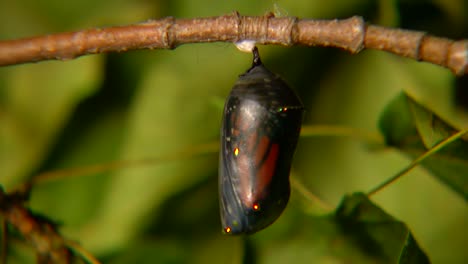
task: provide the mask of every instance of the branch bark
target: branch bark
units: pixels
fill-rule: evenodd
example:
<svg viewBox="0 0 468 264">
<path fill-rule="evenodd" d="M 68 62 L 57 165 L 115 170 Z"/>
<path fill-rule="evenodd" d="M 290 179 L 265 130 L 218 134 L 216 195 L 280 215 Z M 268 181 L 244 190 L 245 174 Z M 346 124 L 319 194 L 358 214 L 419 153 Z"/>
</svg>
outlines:
<svg viewBox="0 0 468 264">
<path fill-rule="evenodd" d="M 30 210 L 23 206 L 24 200 L 23 194 L 16 193 L 8 194 L 4 192 L 0 185 L 0 216 L 5 219 L 5 221 L 15 227 L 31 245 L 35 247 L 37 255 L 37 263 L 71 263 L 72 253 L 66 246 L 63 237 L 58 233 L 56 225 L 44 217 L 36 215 Z M 2 241 L 2 243 L 6 243 L 6 241 Z M 7 254 L 5 251 L 3 254 Z"/>
<path fill-rule="evenodd" d="M 35 248 L 37 257 L 37 263 L 58 263 L 62 264 L 75 263 L 78 257 L 74 254 L 79 254 L 83 260 L 91 264 L 100 264 L 98 260 L 83 248 L 74 242 L 68 240 L 61 235 L 57 228 L 56 224 L 44 216 L 35 213 L 25 206 L 26 201 L 28 194 L 23 193 L 24 191 L 29 192 L 31 185 L 25 184 L 24 189 L 11 193 L 6 193 L 0 184 L 0 217 L 7 223 L 16 229 L 23 237 L 27 241 Z M 7 250 L 0 252 L 6 264 Z M 8 230 L 5 228 L 3 235 L 5 239 Z M 0 241 L 2 245 L 6 245 L 7 240 Z"/>
<path fill-rule="evenodd" d="M 355 54 L 365 48 L 385 51 L 420 61 L 430 62 L 450 69 L 454 73 L 458 75 L 468 74 L 468 39 L 456 41 L 429 35 L 423 32 L 404 30 L 371 25 L 366 25 L 362 17 L 355 16 L 345 20 L 322 20 L 300 19 L 293 17 L 274 17 L 271 13 L 264 16 L 241 16 L 236 12 L 225 16 L 188 19 L 177 19 L 170 17 L 134 25 L 87 30 L 21 39 L 0 41 L 0 65 L 10 65 L 47 60 L 69 60 L 82 55 L 112 52 L 121 52 L 138 49 L 173 49 L 182 44 L 209 42 L 236 42 L 244 40 L 253 40 L 259 44 L 270 44 L 288 46 L 298 45 L 334 47 L 343 49 Z"/>
</svg>

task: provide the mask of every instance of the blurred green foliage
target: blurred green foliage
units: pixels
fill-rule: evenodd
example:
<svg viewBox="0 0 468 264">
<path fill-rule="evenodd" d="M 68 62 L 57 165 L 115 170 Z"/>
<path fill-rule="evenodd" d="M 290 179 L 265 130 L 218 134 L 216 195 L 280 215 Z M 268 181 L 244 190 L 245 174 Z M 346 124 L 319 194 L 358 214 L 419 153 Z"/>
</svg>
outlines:
<svg viewBox="0 0 468 264">
<path fill-rule="evenodd" d="M 224 237 L 220 231 L 217 194 L 217 154 L 204 152 L 203 145 L 218 142 L 223 101 L 237 77 L 251 65 L 251 55 L 239 52 L 231 43 L 185 45 L 171 51 L 159 50 L 88 56 L 65 62 L 57 61 L 0 68 L 0 184 L 8 190 L 41 172 L 118 160 L 136 160 L 144 158 L 164 158 L 184 150 L 195 153 L 192 158 L 183 157 L 157 162 L 150 166 L 122 169 L 104 174 L 67 178 L 34 186 L 31 201 L 31 208 L 62 223 L 61 229 L 66 237 L 76 240 L 106 263 L 240 263 L 246 250 L 243 238 Z M 466 19 L 468 4 L 463 0 L 437 1 L 348 0 L 312 1 L 220 1 L 198 0 L 172 1 L 124 0 L 112 1 L 0 0 L 0 40 L 94 27 L 128 24 L 166 16 L 183 17 L 217 16 L 236 10 L 245 15 L 260 15 L 276 9 L 280 14 L 308 18 L 342 18 L 360 14 L 371 23 L 415 29 L 453 38 L 468 37 Z M 387 104 L 403 90 L 457 129 L 463 127 L 465 119 L 455 110 L 453 85 L 455 78 L 448 70 L 430 64 L 417 62 L 376 51 L 365 51 L 357 55 L 351 55 L 339 50 L 320 48 L 261 46 L 260 50 L 264 64 L 289 82 L 301 97 L 307 110 L 304 124 L 331 124 L 347 126 L 379 134 L 377 123 Z M 429 171 L 418 168 L 375 196 L 372 200 L 390 214 L 407 224 L 419 245 L 434 263 L 464 263 L 468 258 L 466 228 L 468 213 L 465 200 L 430 175 Z M 375 150 L 351 138 L 321 137 L 302 137 L 299 143 L 293 167 L 295 175 L 308 190 L 336 207 L 345 194 L 370 189 L 396 173 L 409 163 L 410 159 L 396 149 Z M 339 263 L 339 259 L 329 253 L 333 243 L 315 238 L 333 229 L 321 228 L 318 209 L 293 188 L 290 204 L 279 220 L 270 227 L 249 238 L 247 250 L 258 263 Z M 22 263 L 29 250 L 20 244 L 10 252 L 13 263 Z M 352 251 L 345 254 L 362 254 Z"/>
</svg>

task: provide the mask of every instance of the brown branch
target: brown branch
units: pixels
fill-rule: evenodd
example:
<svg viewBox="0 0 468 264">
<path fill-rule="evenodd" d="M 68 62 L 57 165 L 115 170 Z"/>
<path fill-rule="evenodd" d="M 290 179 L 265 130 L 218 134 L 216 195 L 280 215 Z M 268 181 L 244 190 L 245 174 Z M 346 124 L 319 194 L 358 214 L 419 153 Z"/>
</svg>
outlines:
<svg viewBox="0 0 468 264">
<path fill-rule="evenodd" d="M 260 44 L 272 44 L 288 46 L 296 45 L 336 47 L 347 50 L 352 53 L 357 53 L 364 48 L 382 50 L 413 59 L 432 63 L 448 68 L 458 75 L 468 74 L 468 40 L 457 41 L 431 36 L 421 32 L 367 25 L 362 18 L 357 16 L 342 20 L 320 20 L 300 19 L 293 17 L 275 17 L 271 14 L 263 16 L 241 16 L 236 12 L 225 16 L 188 19 L 175 19 L 170 17 L 134 25 L 99 29 L 92 29 L 76 32 L 62 33 L 23 39 L 0 41 L 0 65 L 9 65 L 55 59 L 66 60 L 89 54 L 112 52 L 120 52 L 137 49 L 172 49 L 182 44 L 208 42 L 236 42 L 244 40 L 253 40 Z"/>
<path fill-rule="evenodd" d="M 36 250 L 38 263 L 72 263 L 74 255 L 70 250 L 69 241 L 65 240 L 57 230 L 57 225 L 45 217 L 37 214 L 28 209 L 24 204 L 26 198 L 24 194 L 20 192 L 16 192 L 9 194 L 5 193 L 0 185 L 0 215 L 5 222 L 13 226 Z M 91 263 L 99 263 L 93 258 L 88 256 L 86 259 L 94 261 Z M 85 249 L 81 249 L 81 254 Z M 6 255 L 7 252 L 2 253 Z"/>
<path fill-rule="evenodd" d="M 8 235 L 7 224 L 5 220 L 4 219 L 0 219 L 1 231 L 2 232 L 1 239 L 1 244 L 2 242 L 0 249 L 1 247 L 0 258 L 0 264 L 7 264 L 7 259 L 8 241 Z"/>
</svg>

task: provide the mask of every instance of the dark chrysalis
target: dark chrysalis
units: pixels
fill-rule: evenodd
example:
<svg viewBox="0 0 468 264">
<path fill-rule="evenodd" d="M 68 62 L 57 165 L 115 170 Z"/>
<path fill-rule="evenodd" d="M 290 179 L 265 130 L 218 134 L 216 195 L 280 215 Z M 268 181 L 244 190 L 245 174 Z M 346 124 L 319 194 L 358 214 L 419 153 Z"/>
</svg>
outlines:
<svg viewBox="0 0 468 264">
<path fill-rule="evenodd" d="M 253 52 L 253 65 L 248 71 L 239 77 L 225 103 L 221 132 L 221 142 L 219 172 L 219 189 L 221 222 L 225 234 L 251 234 L 263 229 L 274 222 L 280 215 L 286 207 L 290 194 L 289 176 L 292 160 L 300 133 L 303 111 L 303 106 L 300 100 L 294 92 L 281 78 L 264 67 L 260 59 L 257 48 Z"/>
</svg>

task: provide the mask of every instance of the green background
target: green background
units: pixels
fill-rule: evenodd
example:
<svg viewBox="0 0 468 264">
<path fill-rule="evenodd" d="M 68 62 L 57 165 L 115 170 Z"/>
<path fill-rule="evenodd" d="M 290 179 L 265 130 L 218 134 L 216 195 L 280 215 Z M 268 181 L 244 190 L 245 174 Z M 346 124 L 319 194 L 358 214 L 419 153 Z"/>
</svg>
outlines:
<svg viewBox="0 0 468 264">
<path fill-rule="evenodd" d="M 217 146 L 223 103 L 235 80 L 251 65 L 251 55 L 239 52 L 231 43 L 183 45 L 174 50 L 131 51 L 126 53 L 86 56 L 74 60 L 44 62 L 0 68 L 0 184 L 8 190 L 40 172 L 119 160 L 136 160 L 144 158 L 161 158 L 149 166 L 136 166 L 103 174 L 66 178 L 34 186 L 30 204 L 34 210 L 62 223 L 61 230 L 65 236 L 78 241 L 106 263 L 237 263 L 241 261 L 243 248 L 240 238 L 223 236 L 220 231 L 217 192 L 217 147 L 205 151 L 204 145 Z M 459 39 L 468 36 L 467 16 L 468 4 L 462 0 L 440 1 L 367 1 L 363 0 L 233 1 L 194 0 L 178 1 L 119 0 L 87 1 L 28 0 L 14 1 L 0 0 L 0 40 L 91 28 L 130 24 L 167 16 L 186 18 L 223 15 L 236 10 L 243 15 L 262 15 L 271 10 L 282 16 L 329 19 L 361 15 L 370 23 L 426 31 L 432 34 Z M 260 46 L 260 52 L 265 65 L 288 81 L 301 97 L 306 107 L 304 125 L 327 124 L 340 125 L 378 134 L 378 119 L 385 106 L 403 89 L 453 125 L 461 128 L 464 120 L 454 112 L 454 85 L 458 80 L 446 69 L 376 51 L 365 51 L 357 55 L 330 48 Z M 389 213 L 409 226 L 419 244 L 434 263 L 462 263 L 468 259 L 466 227 L 468 216 L 466 201 L 423 169 L 418 168 L 375 196 L 373 200 Z M 369 190 L 402 169 L 412 160 L 393 148 L 373 150 L 354 137 L 307 136 L 300 139 L 293 167 L 293 175 L 308 190 L 335 207 L 346 193 Z M 314 224 L 322 211 L 293 188 L 290 204 L 278 221 L 251 238 L 257 261 L 262 263 L 339 263 L 335 257 L 327 254 L 326 244 L 313 236 L 321 231 Z M 20 263 L 21 256 L 32 257 L 32 248 L 17 246 L 11 256 Z"/>
</svg>

